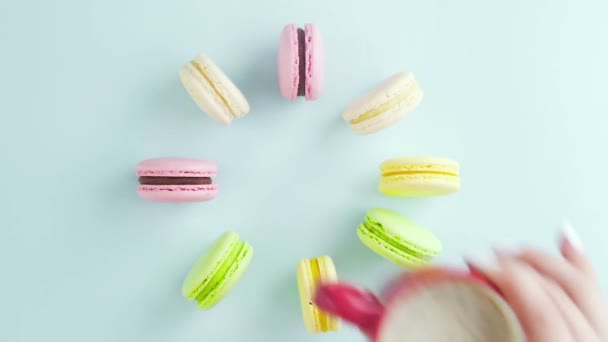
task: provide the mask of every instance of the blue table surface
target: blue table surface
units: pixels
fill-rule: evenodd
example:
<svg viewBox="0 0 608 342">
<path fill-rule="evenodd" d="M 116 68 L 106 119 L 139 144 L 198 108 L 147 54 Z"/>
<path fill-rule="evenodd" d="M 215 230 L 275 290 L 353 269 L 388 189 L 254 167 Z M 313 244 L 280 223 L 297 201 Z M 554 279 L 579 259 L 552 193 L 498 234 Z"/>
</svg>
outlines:
<svg viewBox="0 0 608 342">
<path fill-rule="evenodd" d="M 377 291 L 400 268 L 368 251 L 358 240 L 354 231 L 369 207 L 384 207 L 401 213 L 433 231 L 445 244 L 439 263 L 462 265 L 462 253 L 488 249 L 494 243 L 506 239 L 554 250 L 557 225 L 566 218 L 577 227 L 606 287 L 608 251 L 605 247 L 608 182 L 606 84 L 608 76 L 607 1 L 484 1 L 398 0 L 358 3 L 349 1 L 283 1 L 103 0 L 5 1 L 0 4 L 1 175 L 0 180 L 0 341 L 365 341 L 356 329 L 346 326 L 339 332 L 311 337 L 302 325 L 294 271 L 298 259 L 327 254 L 333 257 L 342 278 Z M 220 196 L 212 202 L 183 205 L 154 204 L 137 198 L 134 168 L 138 160 L 162 156 L 198 157 L 219 163 Z M 224 230 L 235 230 L 255 247 L 254 261 L 242 280 L 220 305 L 206 313 L 181 297 L 181 283 L 191 264 L 211 241 Z M 284 24 L 312 22 L 320 25 L 327 51 L 325 94 L 316 102 L 288 102 L 280 97 L 276 77 L 276 58 L 279 34 Z M 397 71 L 414 71 L 426 95 L 419 109 L 395 127 L 368 137 L 355 136 L 340 116 L 350 101 Z M 403 199 L 384 197 L 376 191 L 379 163 L 390 157 L 434 154 L 461 162 L 463 189 L 454 196 L 429 199 Z M 178 68 L 200 51 L 212 57 L 249 98 L 251 114 L 227 127 L 217 124 L 198 110 L 178 81 Z"/>
</svg>

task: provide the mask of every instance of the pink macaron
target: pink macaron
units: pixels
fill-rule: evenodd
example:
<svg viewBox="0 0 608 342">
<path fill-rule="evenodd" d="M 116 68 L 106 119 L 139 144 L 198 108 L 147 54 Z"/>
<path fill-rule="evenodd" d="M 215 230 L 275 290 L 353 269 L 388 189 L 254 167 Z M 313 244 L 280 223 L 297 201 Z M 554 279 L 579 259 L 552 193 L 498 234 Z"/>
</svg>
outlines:
<svg viewBox="0 0 608 342">
<path fill-rule="evenodd" d="M 210 200 L 216 197 L 218 192 L 218 186 L 212 182 L 212 177 L 217 176 L 217 167 L 215 163 L 203 160 L 182 158 L 156 158 L 142 161 L 136 166 L 136 173 L 139 178 L 138 194 L 142 198 L 150 201 L 179 203 L 182 202 L 197 202 Z"/>
<path fill-rule="evenodd" d="M 306 100 L 316 100 L 321 94 L 323 86 L 324 76 L 324 67 L 325 61 L 323 43 L 320 31 L 316 25 L 312 24 L 306 24 L 304 29 L 298 28 L 293 24 L 285 25 L 281 35 L 278 56 L 278 75 L 280 90 L 283 97 L 291 101 L 295 99 L 299 96 L 305 96 Z"/>
</svg>

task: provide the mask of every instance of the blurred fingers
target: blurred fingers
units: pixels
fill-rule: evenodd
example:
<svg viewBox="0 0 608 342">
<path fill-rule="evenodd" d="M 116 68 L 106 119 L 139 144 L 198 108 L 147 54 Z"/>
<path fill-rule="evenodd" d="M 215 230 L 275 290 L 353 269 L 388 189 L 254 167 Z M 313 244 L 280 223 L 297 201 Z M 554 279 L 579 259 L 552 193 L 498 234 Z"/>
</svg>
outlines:
<svg viewBox="0 0 608 342">
<path fill-rule="evenodd" d="M 532 341 L 563 341 L 564 336 L 570 336 L 570 332 L 553 300 L 549 297 L 540 279 L 542 279 L 534 269 L 512 256 L 499 255 L 493 257 L 487 256 L 482 258 L 471 257 L 467 258 L 467 263 L 475 270 L 483 275 L 496 286 L 513 309 L 520 321 L 528 339 Z"/>
</svg>

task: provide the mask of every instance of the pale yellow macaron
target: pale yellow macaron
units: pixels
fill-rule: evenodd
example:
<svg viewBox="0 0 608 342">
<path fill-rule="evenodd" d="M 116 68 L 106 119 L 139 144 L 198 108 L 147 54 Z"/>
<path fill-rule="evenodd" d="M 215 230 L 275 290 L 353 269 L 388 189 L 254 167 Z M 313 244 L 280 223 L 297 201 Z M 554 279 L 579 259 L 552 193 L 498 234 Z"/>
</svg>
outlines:
<svg viewBox="0 0 608 342">
<path fill-rule="evenodd" d="M 316 258 L 300 260 L 297 269 L 297 276 L 299 292 L 304 323 L 309 332 L 314 333 L 333 331 L 339 330 L 341 324 L 340 319 L 319 310 L 317 306 L 313 303 L 313 298 L 320 283 L 335 283 L 338 279 L 334 263 L 330 257 L 326 256 Z"/>
<path fill-rule="evenodd" d="M 373 90 L 357 99 L 347 108 L 343 114 L 343 118 L 350 126 L 355 133 L 362 135 L 372 134 L 390 126 L 394 125 L 410 113 L 418 106 L 422 99 L 423 93 L 413 73 L 409 72 L 398 73 L 386 80 Z"/>
<path fill-rule="evenodd" d="M 233 83 L 210 58 L 203 54 L 199 54 L 196 58 L 182 67 L 179 74 L 184 87 L 202 111 L 206 112 L 211 117 L 215 120 L 223 124 L 230 124 L 234 119 L 243 117 L 249 112 L 250 108 L 247 100 L 240 90 Z"/>
<path fill-rule="evenodd" d="M 381 177 L 379 184 L 379 191 L 386 195 L 401 197 L 426 197 L 446 195 L 456 192 L 460 189 L 461 185 L 459 173 L 459 164 L 455 161 L 446 158 L 430 157 L 403 157 L 387 160 L 380 165 Z"/>
</svg>

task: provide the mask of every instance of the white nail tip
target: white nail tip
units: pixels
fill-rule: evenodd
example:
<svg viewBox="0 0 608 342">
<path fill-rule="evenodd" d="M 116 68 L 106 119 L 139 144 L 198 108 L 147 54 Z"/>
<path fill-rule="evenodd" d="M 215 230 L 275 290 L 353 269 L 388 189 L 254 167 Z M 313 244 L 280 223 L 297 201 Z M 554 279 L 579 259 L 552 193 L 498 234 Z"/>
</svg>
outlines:
<svg viewBox="0 0 608 342">
<path fill-rule="evenodd" d="M 511 239 L 505 239 L 500 242 L 494 245 L 494 249 L 495 249 L 497 253 L 505 255 L 515 256 L 521 253 L 521 249 L 515 241 Z"/>
<path fill-rule="evenodd" d="M 474 253 L 465 255 L 464 259 L 470 264 L 474 267 L 482 271 L 494 272 L 499 270 L 499 266 L 494 253 Z"/>
<path fill-rule="evenodd" d="M 573 227 L 572 225 L 567 222 L 564 222 L 561 229 L 563 237 L 569 242 L 571 246 L 577 249 L 582 251 L 583 247 L 582 241 L 579 235 Z"/>
</svg>

